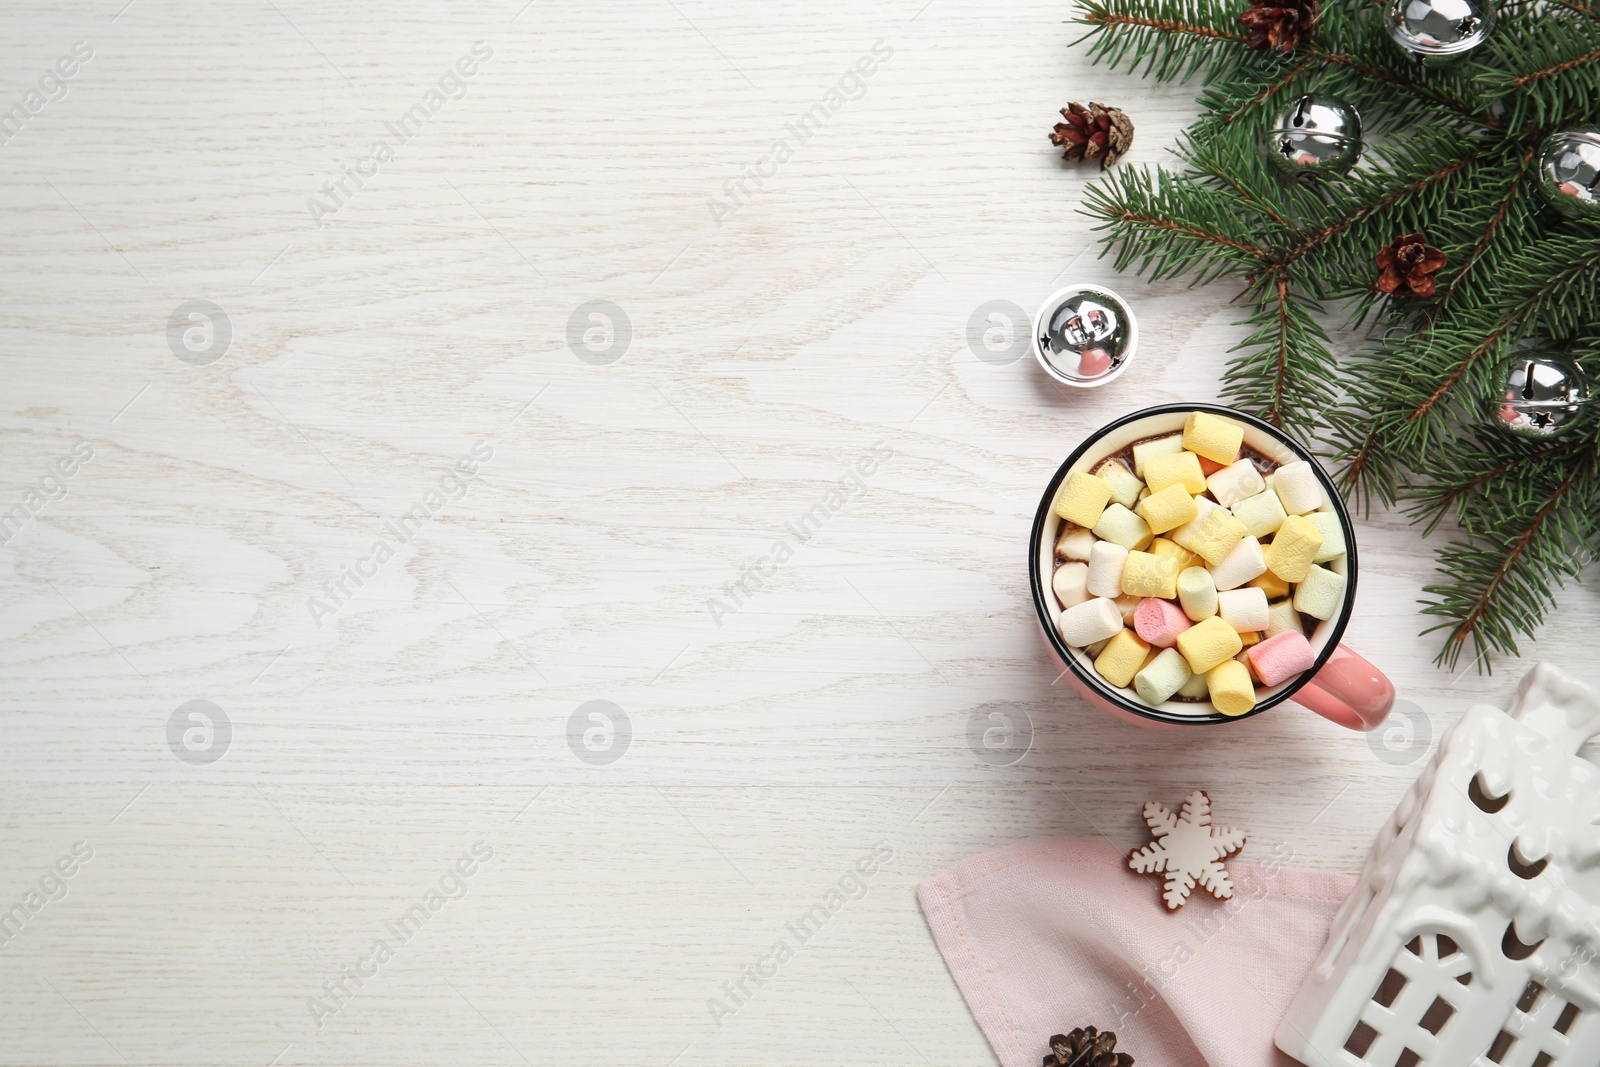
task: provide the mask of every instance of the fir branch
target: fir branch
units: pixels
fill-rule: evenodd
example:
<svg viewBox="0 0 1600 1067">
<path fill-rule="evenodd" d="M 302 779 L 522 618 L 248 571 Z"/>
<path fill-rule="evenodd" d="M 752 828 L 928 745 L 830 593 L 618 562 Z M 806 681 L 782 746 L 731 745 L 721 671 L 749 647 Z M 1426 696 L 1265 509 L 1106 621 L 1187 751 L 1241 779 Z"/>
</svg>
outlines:
<svg viewBox="0 0 1600 1067">
<path fill-rule="evenodd" d="M 1504 458 L 1506 440 L 1494 441 L 1492 448 L 1461 446 L 1448 464 L 1431 464 L 1428 479 L 1407 483 L 1411 502 L 1406 511 L 1424 524 L 1423 536 L 1431 534 L 1445 517 L 1452 514 L 1459 525 L 1470 531 L 1475 526 L 1471 510 L 1476 498 L 1522 480 L 1532 467 L 1578 452 L 1595 450 L 1594 441 L 1580 440 L 1538 445 L 1518 445 L 1509 458 Z"/>
<path fill-rule="evenodd" d="M 1526 190 L 1526 184 L 1532 175 L 1536 149 L 1530 145 L 1524 152 L 1502 198 L 1489 219 L 1481 236 L 1465 256 L 1464 260 L 1449 281 L 1437 304 L 1429 310 L 1429 320 L 1437 320 L 1492 245 L 1500 237 L 1513 206 Z"/>
<path fill-rule="evenodd" d="M 1544 126 L 1575 109 L 1593 116 L 1600 91 L 1600 22 L 1552 10 L 1540 17 L 1515 20 L 1501 26 L 1488 47 L 1492 50 L 1492 62 L 1473 79 L 1480 92 L 1505 107 L 1509 127 Z"/>
<path fill-rule="evenodd" d="M 1422 632 L 1450 631 L 1436 661 L 1453 670 L 1470 639 L 1482 664 L 1490 652 L 1517 654 L 1516 636 L 1531 634 L 1547 609 L 1555 604 L 1555 588 L 1566 578 L 1576 578 L 1581 565 L 1574 544 L 1583 540 L 1583 531 L 1568 496 L 1584 471 L 1585 463 L 1573 462 L 1565 477 L 1530 515 L 1515 509 L 1498 525 L 1499 529 L 1483 537 L 1484 547 L 1471 540 L 1456 541 L 1440 555 L 1440 570 L 1454 580 L 1424 587 L 1424 593 L 1437 598 L 1423 603 L 1423 614 L 1443 617 L 1447 620 Z"/>
<path fill-rule="evenodd" d="M 1290 249 L 1285 256 L 1285 262 L 1291 263 L 1314 251 L 1341 233 L 1365 221 L 1378 213 L 1452 179 L 1468 168 L 1477 158 L 1476 151 L 1469 151 L 1398 187 L 1387 190 L 1377 197 L 1358 204 L 1341 217 L 1331 221 Z"/>
<path fill-rule="evenodd" d="M 1240 215 L 1235 202 L 1191 179 L 1160 170 L 1119 168 L 1108 179 L 1087 189 L 1085 212 L 1104 221 L 1097 229 L 1106 232 L 1104 243 L 1116 249 L 1115 266 L 1120 271 L 1137 262 L 1139 271 L 1154 279 L 1192 274 L 1196 285 L 1224 274 L 1252 275 L 1264 267 L 1268 253 L 1253 242 L 1258 223 Z"/>
<path fill-rule="evenodd" d="M 1083 12 L 1076 21 L 1089 27 L 1084 39 L 1092 39 L 1090 59 L 1116 68 L 1126 62 L 1131 72 L 1143 71 L 1159 80 L 1185 80 L 1202 71 L 1219 76 L 1254 55 L 1243 46 L 1244 37 L 1236 21 L 1236 11 L 1220 0 L 1080 0 Z"/>
<path fill-rule="evenodd" d="M 1333 360 L 1327 335 L 1315 318 L 1322 308 L 1293 289 L 1290 271 L 1280 266 L 1263 275 L 1254 288 L 1257 309 L 1243 323 L 1256 329 L 1233 350 L 1245 353 L 1231 360 L 1224 394 L 1239 406 L 1280 427 L 1314 430 L 1320 421 L 1319 413 L 1332 404 Z"/>
</svg>

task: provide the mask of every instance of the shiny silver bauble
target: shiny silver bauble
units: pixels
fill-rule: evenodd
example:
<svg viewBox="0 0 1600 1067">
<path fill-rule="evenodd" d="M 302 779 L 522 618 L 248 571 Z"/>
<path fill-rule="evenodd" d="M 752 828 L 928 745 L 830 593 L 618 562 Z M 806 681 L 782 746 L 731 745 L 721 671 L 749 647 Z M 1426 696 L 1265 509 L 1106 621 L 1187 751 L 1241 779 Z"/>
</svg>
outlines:
<svg viewBox="0 0 1600 1067">
<path fill-rule="evenodd" d="M 1539 190 L 1546 201 L 1561 214 L 1575 218 L 1600 218 L 1600 127 L 1590 126 L 1559 132 L 1550 136 L 1541 146 L 1539 160 Z"/>
<path fill-rule="evenodd" d="M 1080 284 L 1067 287 L 1053 295 L 1041 309 L 1035 321 L 1035 355 L 1045 371 L 1058 381 L 1072 386 L 1088 386 L 1102 384 L 1121 374 L 1137 347 L 1137 328 L 1133 314 L 1124 300 L 1111 290 L 1095 285 Z"/>
<path fill-rule="evenodd" d="M 1326 175 L 1338 176 L 1347 173 L 1359 159 L 1362 149 L 1362 130 L 1360 115 L 1353 106 L 1339 99 L 1308 93 L 1296 99 L 1269 126 L 1264 147 L 1269 161 L 1283 173 L 1295 176 Z"/>
<path fill-rule="evenodd" d="M 1561 435 L 1576 421 L 1590 396 L 1590 390 L 1582 373 L 1574 364 L 1555 357 L 1523 355 L 1512 360 L 1507 371 L 1502 398 L 1493 402 L 1494 418 L 1500 427 L 1514 436 L 1529 440 L 1545 440 Z"/>
<path fill-rule="evenodd" d="M 1386 28 L 1394 41 L 1409 54 L 1431 65 L 1444 64 L 1460 58 L 1486 41 L 1494 30 L 1494 10 L 1487 0 L 1391 0 L 1386 19 Z"/>
</svg>

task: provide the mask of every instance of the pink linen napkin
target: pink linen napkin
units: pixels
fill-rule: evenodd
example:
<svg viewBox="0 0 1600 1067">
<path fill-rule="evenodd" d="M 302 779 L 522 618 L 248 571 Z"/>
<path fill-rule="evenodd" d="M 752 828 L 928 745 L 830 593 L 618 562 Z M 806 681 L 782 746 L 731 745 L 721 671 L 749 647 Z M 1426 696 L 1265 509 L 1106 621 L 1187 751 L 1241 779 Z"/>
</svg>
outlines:
<svg viewBox="0 0 1600 1067">
<path fill-rule="evenodd" d="M 1093 840 L 1060 840 L 1014 845 L 974 857 L 918 885 L 919 900 L 940 951 L 969 1006 L 1004 1067 L 1039 1067 L 1051 1035 L 1090 1025 L 1118 1033 L 1117 1049 L 1132 1054 L 1138 1067 L 1292 1067 L 1294 1061 L 1275 1049 L 1272 1033 L 1323 944 L 1334 914 L 1356 881 L 1349 875 L 1297 870 L 1282 865 L 1293 853 L 1286 844 L 1260 849 L 1254 863 L 1227 861 L 1235 896 L 1223 903 L 1197 889 L 1182 909 L 1170 913 L 1160 899 L 1161 879 L 1129 871 L 1126 852 Z"/>
</svg>

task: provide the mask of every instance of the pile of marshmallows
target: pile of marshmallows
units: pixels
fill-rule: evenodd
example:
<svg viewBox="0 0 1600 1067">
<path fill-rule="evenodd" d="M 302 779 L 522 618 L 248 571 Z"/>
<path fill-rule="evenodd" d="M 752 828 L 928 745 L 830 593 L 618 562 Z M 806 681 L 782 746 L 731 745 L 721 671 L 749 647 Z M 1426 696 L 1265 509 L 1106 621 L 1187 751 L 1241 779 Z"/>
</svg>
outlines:
<svg viewBox="0 0 1600 1067">
<path fill-rule="evenodd" d="M 1133 688 L 1146 703 L 1156 706 L 1172 698 L 1209 699 L 1217 711 L 1231 716 L 1249 712 L 1256 704 L 1256 683 L 1275 687 L 1314 665 L 1315 655 L 1305 635 L 1302 615 L 1326 621 L 1341 608 L 1346 577 L 1324 566 L 1345 553 L 1342 527 L 1330 509 L 1313 467 L 1303 460 L 1282 465 L 1264 477 L 1253 461 L 1242 456 L 1243 425 L 1206 412 L 1192 412 L 1181 432 L 1133 445 L 1133 472 L 1119 458 L 1106 459 L 1092 473 L 1074 472 L 1059 489 L 1052 508 L 1063 520 L 1052 587 L 1063 609 L 1056 626 L 1064 642 L 1093 656 L 1094 669 L 1112 686 Z"/>
</svg>

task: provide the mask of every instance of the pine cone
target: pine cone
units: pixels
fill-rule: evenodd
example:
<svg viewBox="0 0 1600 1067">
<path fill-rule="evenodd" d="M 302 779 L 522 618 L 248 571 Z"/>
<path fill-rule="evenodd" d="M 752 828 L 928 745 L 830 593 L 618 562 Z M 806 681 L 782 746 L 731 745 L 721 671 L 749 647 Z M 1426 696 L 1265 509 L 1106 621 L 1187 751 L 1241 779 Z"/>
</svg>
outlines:
<svg viewBox="0 0 1600 1067">
<path fill-rule="evenodd" d="M 1427 245 L 1425 235 L 1419 232 L 1401 236 L 1377 253 L 1376 261 L 1382 272 L 1376 284 L 1378 290 L 1396 296 L 1408 296 L 1420 299 L 1430 298 L 1435 294 L 1436 284 L 1432 275 L 1446 265 L 1447 257 L 1441 250 Z"/>
<path fill-rule="evenodd" d="M 1099 1033 L 1094 1026 L 1074 1029 L 1069 1035 L 1055 1035 L 1050 1038 L 1052 1053 L 1044 1057 L 1042 1067 L 1133 1067 L 1135 1061 L 1131 1055 L 1113 1051 L 1117 1038 L 1114 1032 Z"/>
<path fill-rule="evenodd" d="M 1237 19 L 1248 31 L 1244 44 L 1251 48 L 1261 50 L 1270 49 L 1285 53 L 1291 52 L 1308 39 L 1320 15 L 1319 0 L 1249 0 L 1249 8 Z"/>
<path fill-rule="evenodd" d="M 1102 170 L 1121 157 L 1131 145 L 1134 134 L 1133 123 L 1122 110 L 1093 102 L 1086 107 L 1074 101 L 1060 111 L 1066 122 L 1056 124 L 1049 138 L 1053 144 L 1065 147 L 1064 158 L 1070 160 L 1100 158 Z"/>
</svg>

